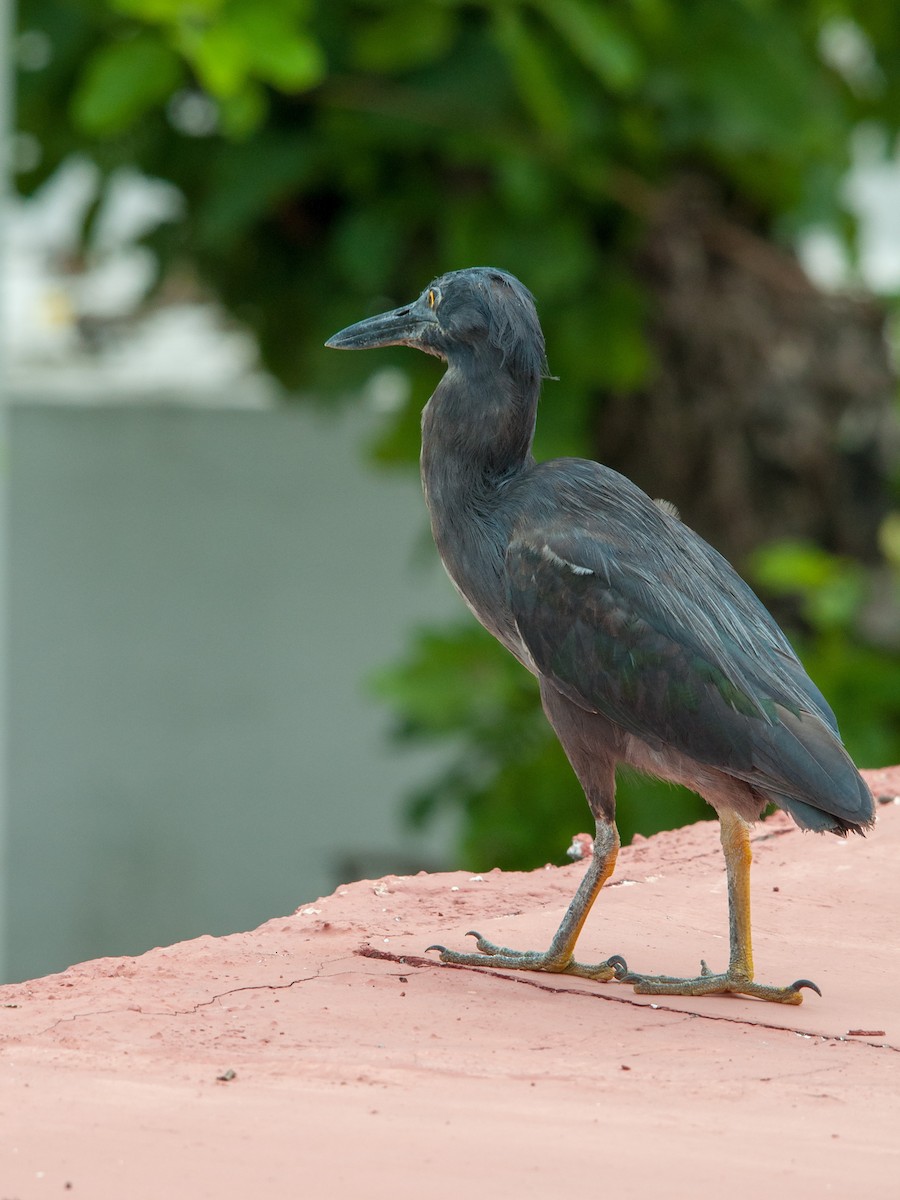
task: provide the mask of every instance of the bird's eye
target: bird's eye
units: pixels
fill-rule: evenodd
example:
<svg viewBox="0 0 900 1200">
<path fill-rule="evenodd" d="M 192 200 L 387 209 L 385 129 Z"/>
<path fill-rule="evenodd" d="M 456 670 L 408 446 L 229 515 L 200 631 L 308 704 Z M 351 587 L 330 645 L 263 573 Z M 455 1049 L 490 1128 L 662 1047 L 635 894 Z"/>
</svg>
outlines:
<svg viewBox="0 0 900 1200">
<path fill-rule="evenodd" d="M 436 295 L 434 289 L 429 289 L 427 297 L 428 306 L 433 309 L 434 309 L 436 301 Z"/>
</svg>

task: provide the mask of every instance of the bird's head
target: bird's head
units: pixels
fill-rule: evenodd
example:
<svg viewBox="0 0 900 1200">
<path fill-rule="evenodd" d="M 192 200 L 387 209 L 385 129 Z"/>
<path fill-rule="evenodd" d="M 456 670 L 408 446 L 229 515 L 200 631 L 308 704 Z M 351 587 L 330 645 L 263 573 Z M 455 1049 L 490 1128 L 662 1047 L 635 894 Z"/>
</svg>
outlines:
<svg viewBox="0 0 900 1200">
<path fill-rule="evenodd" d="M 325 345 L 332 348 L 361 349 L 393 345 L 408 345 L 446 360 L 450 365 L 468 358 L 490 359 L 520 378 L 536 381 L 547 374 L 544 340 L 531 293 L 513 276 L 497 268 L 477 267 L 447 273 L 432 281 L 414 302 L 356 323 L 331 337 Z"/>
</svg>

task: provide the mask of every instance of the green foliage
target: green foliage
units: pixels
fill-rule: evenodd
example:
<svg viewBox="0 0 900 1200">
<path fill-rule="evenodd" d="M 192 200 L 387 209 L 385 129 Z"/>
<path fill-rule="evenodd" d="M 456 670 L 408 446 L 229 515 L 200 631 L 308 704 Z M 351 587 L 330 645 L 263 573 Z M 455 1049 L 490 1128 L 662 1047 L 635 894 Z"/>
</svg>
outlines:
<svg viewBox="0 0 900 1200">
<path fill-rule="evenodd" d="M 900 761 L 900 640 L 895 616 L 900 609 L 900 562 L 896 559 L 875 570 L 827 553 L 809 543 L 782 542 L 760 549 L 753 557 L 751 568 L 755 581 L 771 595 L 799 600 L 806 627 L 795 635 L 795 643 L 805 665 L 839 717 L 841 731 L 851 755 L 862 765 L 874 766 Z M 893 615 L 893 627 L 887 637 L 875 638 L 867 627 L 879 609 Z M 900 523 L 900 514 L 894 513 L 884 522 L 884 537 L 889 542 Z"/>
<path fill-rule="evenodd" d="M 188 268 L 258 338 L 265 361 L 293 395 L 349 395 L 375 367 L 369 355 L 330 355 L 321 348 L 327 335 L 365 314 L 407 300 L 440 270 L 492 262 L 519 274 L 538 297 L 556 383 L 547 383 L 537 446 L 538 454 L 593 453 L 593 424 L 604 394 L 638 388 L 656 368 L 644 334 L 647 303 L 630 266 L 643 222 L 672 178 L 687 167 L 712 175 L 766 236 L 785 237 L 812 221 L 849 231 L 838 201 L 851 132 L 865 120 L 894 135 L 900 122 L 900 32 L 892 4 L 879 0 L 323 0 L 19 0 L 19 29 L 49 46 L 47 55 L 21 52 L 19 127 L 40 145 L 41 160 L 18 178 L 23 193 L 34 191 L 73 151 L 91 156 L 107 176 L 125 164 L 175 183 L 186 198 L 186 217 L 153 236 L 163 272 Z M 414 805 L 420 820 L 440 804 L 462 805 L 468 816 L 466 847 L 471 866 L 542 862 L 587 821 L 581 793 L 540 714 L 531 680 L 485 635 L 471 627 L 461 633 L 421 635 L 409 660 L 381 682 L 404 738 L 456 738 L 462 747 L 456 766 Z M 856 565 L 831 562 L 815 548 L 779 548 L 758 562 L 767 588 L 802 594 L 807 658 L 863 759 L 900 758 L 889 726 L 896 716 L 893 654 L 854 647 L 851 632 L 870 581 Z M 418 413 L 437 376 L 434 362 L 402 351 L 382 353 L 379 365 L 399 363 L 411 378 L 410 398 L 374 451 L 381 461 L 411 463 L 418 453 Z M 644 832 L 698 812 L 670 790 L 622 780 L 619 804 L 626 838 L 637 826 L 638 788 Z"/>
<path fill-rule="evenodd" d="M 183 70 L 180 59 L 163 41 L 150 34 L 139 34 L 132 39 L 100 47 L 89 60 L 72 100 L 72 117 L 75 124 L 89 134 L 102 137 L 119 134 L 126 130 L 149 108 L 166 99 L 181 81 Z"/>
<path fill-rule="evenodd" d="M 752 565 L 757 583 L 770 594 L 797 597 L 801 602 L 801 612 L 811 628 L 821 632 L 849 630 L 864 598 L 868 574 L 862 564 L 833 555 L 810 543 L 783 541 L 763 548 L 754 555 Z"/>
<path fill-rule="evenodd" d="M 762 227 L 790 230 L 810 219 L 840 225 L 836 183 L 847 164 L 848 133 L 863 118 L 896 130 L 900 108 L 900 34 L 872 1 L 638 0 L 628 4 L 575 0 L 199 0 L 21 0 L 19 27 L 49 38 L 48 61 L 21 71 L 18 102 L 21 127 L 41 143 L 42 161 L 19 179 L 23 191 L 34 189 L 73 149 L 91 155 L 106 172 L 125 162 L 176 183 L 187 199 L 186 220 L 154 239 L 164 269 L 189 263 L 218 297 L 258 333 L 266 360 L 287 386 L 332 395 L 361 381 L 372 366 L 351 355 L 336 363 L 320 347 L 330 331 L 380 303 L 404 299 L 441 269 L 490 261 L 521 275 L 538 296 L 570 426 L 586 426 L 599 389 L 631 387 L 651 369 L 628 259 L 635 232 L 659 186 L 686 164 L 710 171 L 756 206 Z M 819 41 L 838 19 L 870 39 L 874 64 L 869 83 L 823 60 Z M 406 363 L 417 380 L 409 405 L 418 406 L 434 366 Z M 413 439 L 393 440 L 393 453 L 414 457 Z M 404 413 L 397 427 L 414 428 Z"/>
<path fill-rule="evenodd" d="M 110 7 L 138 25 L 147 24 L 155 29 L 154 42 L 191 69 L 200 85 L 221 102 L 224 130 L 231 136 L 244 137 L 260 126 L 268 110 L 262 84 L 289 94 L 304 92 L 319 83 L 325 73 L 325 60 L 320 46 L 304 26 L 311 7 L 307 0 L 196 0 L 186 3 L 176 0 L 111 0 Z M 85 104 L 108 108 L 115 99 L 107 82 L 89 63 L 81 84 Z M 175 84 L 171 82 L 155 95 L 145 91 L 139 105 L 133 103 L 126 125 L 172 93 Z M 81 122 L 87 133 L 115 133 L 119 128 L 101 128 Z M 98 57 L 123 47 L 127 42 L 99 50 Z M 77 106 L 73 114 L 77 125 L 80 114 Z"/>
</svg>

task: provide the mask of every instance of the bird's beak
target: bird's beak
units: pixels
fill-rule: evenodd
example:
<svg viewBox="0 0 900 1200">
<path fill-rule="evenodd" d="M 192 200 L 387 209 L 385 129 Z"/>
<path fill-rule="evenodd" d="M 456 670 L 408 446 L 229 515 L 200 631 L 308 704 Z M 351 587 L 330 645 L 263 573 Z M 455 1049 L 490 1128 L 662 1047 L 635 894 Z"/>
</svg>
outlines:
<svg viewBox="0 0 900 1200">
<path fill-rule="evenodd" d="M 327 348 L 360 349 L 397 345 L 406 345 L 422 348 L 421 339 L 423 332 L 430 326 L 436 324 L 435 314 L 423 304 L 416 302 L 356 323 L 335 334 L 325 342 Z"/>
</svg>

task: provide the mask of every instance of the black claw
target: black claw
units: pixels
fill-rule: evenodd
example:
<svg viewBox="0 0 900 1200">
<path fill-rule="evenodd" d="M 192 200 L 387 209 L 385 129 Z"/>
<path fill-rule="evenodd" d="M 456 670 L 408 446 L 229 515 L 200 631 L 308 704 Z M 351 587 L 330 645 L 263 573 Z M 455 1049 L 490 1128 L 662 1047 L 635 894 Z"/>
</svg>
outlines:
<svg viewBox="0 0 900 1200">
<path fill-rule="evenodd" d="M 470 936 L 480 940 L 482 936 L 478 931 L 468 930 L 465 936 Z"/>
<path fill-rule="evenodd" d="M 433 950 L 437 951 L 441 953 L 447 952 L 447 947 L 438 944 L 434 944 L 428 946 L 425 950 L 425 954 Z"/>
<path fill-rule="evenodd" d="M 813 991 L 821 997 L 822 993 L 819 987 L 813 982 L 807 979 L 801 979 L 794 982 L 791 986 L 791 990 L 798 991 L 803 988 L 807 988 Z"/>
<path fill-rule="evenodd" d="M 621 955 L 615 954 L 606 959 L 606 964 L 614 969 L 616 979 L 621 981 L 630 973 L 626 962 Z"/>
</svg>

